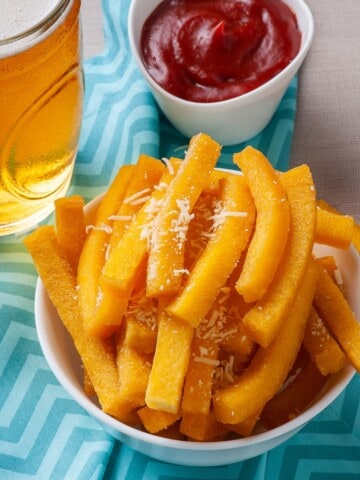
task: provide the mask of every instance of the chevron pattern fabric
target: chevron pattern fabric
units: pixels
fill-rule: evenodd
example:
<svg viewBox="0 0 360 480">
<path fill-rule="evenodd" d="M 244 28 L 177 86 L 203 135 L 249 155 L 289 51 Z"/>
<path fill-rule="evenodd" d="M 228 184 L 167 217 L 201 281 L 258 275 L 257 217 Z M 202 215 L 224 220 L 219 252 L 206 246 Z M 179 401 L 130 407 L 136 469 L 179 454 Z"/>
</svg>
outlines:
<svg viewBox="0 0 360 480">
<path fill-rule="evenodd" d="M 360 478 L 360 378 L 356 377 L 341 397 L 292 439 L 268 454 L 234 465 L 209 468 L 190 468 L 158 462 L 133 451 L 112 438 L 70 398 L 51 373 L 42 354 L 35 331 L 33 308 L 36 278 L 36 273 L 19 237 L 0 238 L 0 480 L 112 480 L 203 479 L 290 480 L 354 480 Z M 126 26 L 129 0 L 103 0 L 104 24 L 106 47 L 103 53 L 85 64 L 86 95 L 80 146 L 70 193 L 80 193 L 87 201 L 102 192 L 111 181 L 120 165 L 134 162 L 140 152 L 160 157 L 183 153 L 188 140 L 175 131 L 158 110 L 130 55 L 126 33 Z M 297 80 L 294 79 L 269 126 L 249 143 L 265 152 L 277 169 L 285 170 L 288 165 L 296 107 Z M 219 166 L 232 166 L 231 152 L 241 149 L 244 145 L 224 149 Z"/>
</svg>

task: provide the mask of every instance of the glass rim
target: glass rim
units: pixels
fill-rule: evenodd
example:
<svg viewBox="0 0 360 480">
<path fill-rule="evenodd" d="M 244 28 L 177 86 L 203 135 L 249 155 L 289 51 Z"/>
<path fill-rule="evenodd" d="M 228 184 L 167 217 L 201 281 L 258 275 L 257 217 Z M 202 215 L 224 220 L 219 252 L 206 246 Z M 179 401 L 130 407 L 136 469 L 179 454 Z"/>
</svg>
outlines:
<svg viewBox="0 0 360 480">
<path fill-rule="evenodd" d="M 35 38 L 45 32 L 57 22 L 57 21 L 65 11 L 67 7 L 72 0 L 59 0 L 59 1 L 50 13 L 43 18 L 43 19 L 36 23 L 31 27 L 13 36 L 0 39 L 0 47 L 14 43 L 27 39 Z"/>
</svg>

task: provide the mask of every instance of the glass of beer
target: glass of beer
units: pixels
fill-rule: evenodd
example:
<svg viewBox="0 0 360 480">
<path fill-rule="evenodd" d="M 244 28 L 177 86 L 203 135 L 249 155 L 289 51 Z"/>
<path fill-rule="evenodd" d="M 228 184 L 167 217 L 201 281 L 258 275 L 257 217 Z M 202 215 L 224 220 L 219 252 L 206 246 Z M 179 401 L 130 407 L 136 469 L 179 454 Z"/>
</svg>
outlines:
<svg viewBox="0 0 360 480">
<path fill-rule="evenodd" d="M 53 211 L 55 199 L 66 194 L 71 181 L 77 149 L 81 121 L 84 85 L 82 68 L 81 31 L 79 18 L 80 0 L 11 0 L 1 3 L 0 26 L 0 235 L 23 231 L 35 225 Z"/>
</svg>

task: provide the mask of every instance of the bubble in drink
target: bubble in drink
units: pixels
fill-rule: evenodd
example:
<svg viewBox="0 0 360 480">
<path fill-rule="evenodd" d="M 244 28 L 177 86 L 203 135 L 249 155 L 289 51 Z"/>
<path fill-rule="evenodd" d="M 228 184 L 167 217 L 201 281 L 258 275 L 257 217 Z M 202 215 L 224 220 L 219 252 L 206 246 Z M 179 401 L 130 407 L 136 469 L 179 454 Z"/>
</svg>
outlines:
<svg viewBox="0 0 360 480">
<path fill-rule="evenodd" d="M 0 235 L 11 233 L 29 227 L 45 217 L 53 210 L 53 201 L 66 193 L 71 180 L 80 129 L 83 93 L 83 78 L 81 66 L 81 54 L 79 16 L 80 0 L 36 0 L 31 2 L 6 0 L 0 16 L 0 222 Z"/>
</svg>

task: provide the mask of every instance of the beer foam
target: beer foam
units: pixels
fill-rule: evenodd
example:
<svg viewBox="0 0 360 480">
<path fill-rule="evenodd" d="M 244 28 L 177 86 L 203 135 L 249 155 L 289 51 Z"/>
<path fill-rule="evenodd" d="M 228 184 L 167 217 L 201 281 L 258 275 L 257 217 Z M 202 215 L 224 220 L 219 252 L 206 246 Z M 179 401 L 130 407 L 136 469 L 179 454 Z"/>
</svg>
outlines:
<svg viewBox="0 0 360 480">
<path fill-rule="evenodd" d="M 0 57 L 5 56 L 10 53 L 14 53 L 13 50 L 17 50 L 14 45 L 12 45 L 13 42 L 6 43 L 6 40 L 14 37 L 18 37 L 25 33 L 43 21 L 56 9 L 57 5 L 61 3 L 61 0 L 5 0 L 1 0 L 0 29 Z"/>
<path fill-rule="evenodd" d="M 0 28 L 0 40 L 19 35 L 31 28 L 43 20 L 53 11 L 60 0 L 8 0 L 2 0 L 1 3 Z"/>
</svg>

